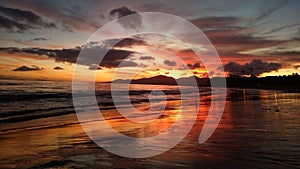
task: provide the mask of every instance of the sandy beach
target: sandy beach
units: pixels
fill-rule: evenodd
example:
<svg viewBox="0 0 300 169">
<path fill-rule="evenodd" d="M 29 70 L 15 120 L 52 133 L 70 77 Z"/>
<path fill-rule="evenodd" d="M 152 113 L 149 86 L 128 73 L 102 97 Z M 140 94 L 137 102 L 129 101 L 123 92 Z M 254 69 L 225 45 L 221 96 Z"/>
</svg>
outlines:
<svg viewBox="0 0 300 169">
<path fill-rule="evenodd" d="M 227 99 L 224 113 L 221 121 L 213 136 L 203 144 L 198 144 L 198 138 L 210 106 L 210 96 L 204 92 L 201 97 L 198 117 L 194 126 L 184 140 L 167 152 L 154 157 L 138 159 L 122 157 L 110 153 L 96 145 L 83 130 L 74 113 L 63 115 L 16 122 L 1 122 L 0 140 L 1 148 L 0 168 L 217 168 L 295 168 L 300 165 L 297 159 L 300 155 L 299 134 L 300 126 L 297 120 L 300 116 L 299 111 L 299 105 L 300 97 L 299 93 L 288 93 L 277 91 L 250 89 L 228 89 Z M 180 100 L 169 100 L 164 116 L 154 123 L 143 125 L 132 125 L 125 119 L 117 114 L 115 109 L 101 107 L 108 123 L 117 131 L 123 134 L 134 137 L 149 137 L 162 133 L 173 123 L 176 117 L 176 105 Z M 135 106 L 142 111 L 149 103 L 140 103 Z M 103 135 L 109 145 L 111 139 Z M 90 121 L 86 124 L 93 125 L 95 121 Z M 108 130 L 100 127 L 99 130 L 104 131 Z M 276 100 L 273 98 L 276 92 Z"/>
</svg>

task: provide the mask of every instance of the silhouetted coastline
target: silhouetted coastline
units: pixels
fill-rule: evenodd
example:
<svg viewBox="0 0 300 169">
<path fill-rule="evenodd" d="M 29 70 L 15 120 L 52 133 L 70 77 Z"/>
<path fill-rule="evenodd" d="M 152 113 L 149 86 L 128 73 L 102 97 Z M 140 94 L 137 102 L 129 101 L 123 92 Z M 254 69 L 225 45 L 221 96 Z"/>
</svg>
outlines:
<svg viewBox="0 0 300 169">
<path fill-rule="evenodd" d="M 228 87 L 233 88 L 251 88 L 262 89 L 277 90 L 281 90 L 287 92 L 300 92 L 300 87 L 299 89 L 300 83 L 300 77 L 296 72 L 295 74 L 286 76 L 272 76 L 260 77 L 260 78 L 253 76 L 249 77 L 233 76 L 226 78 L 227 84 Z"/>
<path fill-rule="evenodd" d="M 295 92 L 300 93 L 300 75 L 296 73 L 291 74 L 293 75 L 283 76 L 273 76 L 259 77 L 253 76 L 247 77 L 243 76 L 231 75 L 228 77 L 226 77 L 226 83 L 227 87 L 232 88 L 249 88 L 260 89 L 277 90 L 281 90 L 287 92 Z M 210 81 L 216 81 L 220 80 L 220 77 L 206 78 L 200 78 L 196 76 L 192 77 L 186 77 L 175 80 L 174 78 L 165 76 L 164 75 L 154 76 L 155 77 L 136 79 L 131 81 L 119 79 L 112 82 L 119 83 L 126 83 L 130 82 L 132 84 L 141 84 L 164 85 L 186 85 L 188 86 L 193 84 L 193 80 L 197 81 L 198 86 L 206 87 L 210 87 Z"/>
</svg>

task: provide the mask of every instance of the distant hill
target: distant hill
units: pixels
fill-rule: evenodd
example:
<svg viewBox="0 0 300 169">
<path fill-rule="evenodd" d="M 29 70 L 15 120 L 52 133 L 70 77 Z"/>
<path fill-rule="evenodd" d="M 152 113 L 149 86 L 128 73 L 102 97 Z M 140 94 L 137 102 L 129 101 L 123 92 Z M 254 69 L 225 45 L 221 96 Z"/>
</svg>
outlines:
<svg viewBox="0 0 300 169">
<path fill-rule="evenodd" d="M 133 80 L 130 82 L 133 84 L 155 84 L 160 85 L 158 84 L 165 85 L 175 85 L 177 84 L 175 79 L 174 78 L 161 75 L 157 76 L 156 76 L 148 78 L 144 78 Z"/>
<path fill-rule="evenodd" d="M 144 84 L 163 85 L 177 85 L 177 81 L 179 85 L 190 85 L 194 84 L 194 81 L 196 81 L 198 85 L 204 86 L 208 86 L 210 85 L 209 80 L 209 78 L 199 78 L 196 76 L 186 77 L 175 80 L 174 78 L 162 75 L 158 75 L 160 76 L 153 76 L 155 77 L 136 79 L 131 81 L 131 85 L 132 84 Z M 131 80 L 129 80 L 118 79 L 112 82 L 116 83 L 129 83 L 130 81 Z"/>
</svg>

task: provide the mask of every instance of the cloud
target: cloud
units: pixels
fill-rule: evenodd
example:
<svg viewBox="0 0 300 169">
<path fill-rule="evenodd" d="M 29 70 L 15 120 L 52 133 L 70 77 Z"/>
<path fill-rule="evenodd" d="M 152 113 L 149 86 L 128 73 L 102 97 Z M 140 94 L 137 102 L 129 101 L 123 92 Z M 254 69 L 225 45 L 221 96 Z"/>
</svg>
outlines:
<svg viewBox="0 0 300 169">
<path fill-rule="evenodd" d="M 57 66 L 52 69 L 57 70 L 63 70 L 65 68 L 59 67 L 61 66 Z"/>
<path fill-rule="evenodd" d="M 98 17 L 99 11 L 107 10 L 112 7 L 106 5 L 111 2 L 96 1 L 90 2 L 92 3 L 86 2 L 82 3 L 77 1 L 59 1 L 53 0 L 55 1 L 43 1 L 43 2 L 36 0 L 31 1 L 5 1 L 7 2 L 1 1 L 0 3 L 8 7 L 28 10 L 48 19 L 48 18 L 55 22 L 57 28 L 63 31 L 68 32 L 82 31 L 89 32 L 95 32 L 101 25 L 102 20 Z"/>
<path fill-rule="evenodd" d="M 22 53 L 36 55 L 41 56 L 45 56 L 58 62 L 76 63 L 77 59 L 78 56 L 82 48 L 81 47 L 65 49 L 54 49 L 32 48 L 18 48 L 10 47 L 8 48 L 0 48 L 0 51 L 6 52 L 10 54 Z M 118 66 L 121 62 L 135 52 L 131 51 L 114 49 L 110 49 L 102 59 L 100 67 L 113 68 Z M 95 47 L 88 48 L 84 48 L 82 55 L 78 61 L 77 63 L 82 65 L 89 66 L 92 64 L 97 64 L 99 60 L 98 54 L 102 52 L 107 51 L 104 47 L 98 46 Z"/>
<path fill-rule="evenodd" d="M 125 59 L 129 57 L 131 57 L 129 56 L 135 52 L 124 50 L 120 50 L 112 49 L 110 50 L 109 50 L 103 59 L 100 65 L 101 67 L 112 68 L 116 67 Z"/>
<path fill-rule="evenodd" d="M 48 38 L 39 37 L 39 38 L 25 39 L 16 39 L 4 38 L 0 38 L 1 41 L 7 41 L 9 43 L 11 42 L 22 45 L 23 46 L 35 47 L 46 48 L 44 47 L 49 48 L 65 48 L 68 46 L 62 45 L 57 44 L 55 45 L 47 43 L 42 43 L 49 40 L 49 41 L 52 39 Z"/>
<path fill-rule="evenodd" d="M 123 20 L 118 20 L 119 24 L 121 25 L 125 28 L 132 29 L 136 29 L 141 27 L 142 25 L 142 16 L 139 15 L 136 11 L 132 10 L 125 6 L 122 7 L 113 9 L 109 12 L 109 15 L 113 16 L 117 16 L 117 18 L 119 18 L 130 15 L 133 15 L 131 17 L 129 21 L 129 19 Z M 134 15 L 131 14 L 136 14 Z"/>
<path fill-rule="evenodd" d="M 239 65 L 241 64 L 234 62 L 230 62 L 228 63 L 223 66 L 225 71 L 226 71 L 233 75 L 242 75 L 245 71 L 243 65 Z"/>
<path fill-rule="evenodd" d="M 71 33 L 75 32 L 73 28 L 73 27 L 68 24 L 64 22 L 62 24 L 62 31 L 67 32 L 73 32 Z"/>
<path fill-rule="evenodd" d="M 191 20 L 189 21 L 191 22 L 198 27 L 202 29 L 211 28 L 223 28 L 225 26 L 232 26 L 232 25 L 237 23 L 241 20 L 237 17 L 225 16 L 210 16 L 206 17 L 203 17 Z"/>
<path fill-rule="evenodd" d="M 256 19 L 261 20 L 267 17 L 277 10 L 281 6 L 277 4 L 275 7 L 269 7 L 272 9 L 264 8 L 267 9 L 264 13 L 263 11 L 257 18 L 252 19 L 240 17 L 224 16 L 211 16 L 190 20 L 190 21 L 203 30 L 218 52 L 221 57 L 226 60 L 238 58 L 243 57 L 243 60 L 249 60 L 257 57 L 274 58 L 269 52 L 259 53 L 249 53 L 248 51 L 269 47 L 271 52 L 271 48 L 279 46 L 286 46 L 290 44 L 297 43 L 297 39 L 277 38 L 271 38 L 261 31 L 262 35 L 258 34 L 259 25 L 252 25 L 248 23 Z M 272 33 L 279 31 L 283 29 L 291 29 L 291 27 L 298 26 L 299 23 L 293 23 L 295 24 L 286 25 L 272 30 L 266 33 Z M 278 58 L 282 58 L 281 53 L 276 51 Z M 283 6 L 286 3 L 282 3 Z M 245 57 L 249 57 L 246 59 L 244 59 Z"/>
<path fill-rule="evenodd" d="M 255 37 L 250 34 L 244 33 L 242 35 L 237 31 L 232 30 L 226 31 L 224 31 L 224 29 L 222 34 L 219 34 L 223 31 L 219 30 L 213 30 L 215 31 L 206 32 L 208 37 L 209 37 L 213 44 L 220 45 L 237 45 L 241 48 L 247 46 L 251 48 L 252 44 L 254 47 L 252 48 L 259 48 L 260 45 L 271 44 L 273 44 L 277 42 L 279 43 L 281 41 L 272 40 L 268 40 L 262 37 Z"/>
<path fill-rule="evenodd" d="M 279 32 L 286 29 L 291 29 L 293 27 L 299 26 L 300 24 L 300 23 L 296 23 L 294 24 L 286 25 L 279 27 L 273 29 L 269 31 L 264 33 L 265 34 L 270 34 L 274 33 Z"/>
<path fill-rule="evenodd" d="M 294 68 L 296 70 L 298 70 L 299 67 L 300 69 L 300 65 L 295 65 Z"/>
<path fill-rule="evenodd" d="M 34 28 L 32 26 L 20 23 L 14 21 L 4 17 L 0 15 L 0 20 L 1 24 L 0 27 L 4 28 L 9 31 L 12 32 L 17 31 L 15 32 L 20 32 L 20 33 L 25 31 L 26 30 Z"/>
<path fill-rule="evenodd" d="M 282 8 L 282 7 L 288 3 L 288 1 L 284 1 L 284 0 L 280 2 L 276 4 L 274 4 L 276 5 L 266 10 L 261 12 L 259 16 L 254 19 L 250 24 L 250 25 L 255 24 L 256 24 L 260 21 L 268 17 L 278 10 Z M 269 3 L 268 6 L 270 5 Z M 266 9 L 265 7 L 264 9 Z"/>
<path fill-rule="evenodd" d="M 43 37 L 40 37 L 31 39 L 33 41 L 46 41 L 50 39 L 48 39 Z"/>
<path fill-rule="evenodd" d="M 33 65 L 30 67 L 28 67 L 24 65 L 22 66 L 12 70 L 13 71 L 38 71 L 42 70 L 42 68 L 38 68 L 40 67 Z"/>
<path fill-rule="evenodd" d="M 6 7 L 2 6 L 0 6 L 0 22 L 2 23 L 0 27 L 4 28 L 8 31 L 13 32 L 24 32 L 31 29 L 50 28 L 56 28 L 56 25 L 53 23 L 44 21 L 40 16 L 30 11 L 13 8 Z"/>
<path fill-rule="evenodd" d="M 146 41 L 142 40 L 144 39 L 138 38 L 125 38 L 123 39 L 108 39 L 103 42 L 104 44 L 105 45 L 110 46 L 114 45 L 114 47 L 132 47 L 138 45 L 147 45 Z"/>
<path fill-rule="evenodd" d="M 99 65 L 95 64 L 91 64 L 89 67 L 89 70 L 101 70 L 102 69 Z"/>
<path fill-rule="evenodd" d="M 292 51 L 272 51 L 267 54 L 273 55 L 288 56 L 300 56 L 300 51 L 290 50 Z"/>
<path fill-rule="evenodd" d="M 193 64 L 188 63 L 190 64 L 187 64 L 187 65 L 190 69 L 194 69 L 201 68 L 201 64 L 198 62 L 197 62 Z"/>
<path fill-rule="evenodd" d="M 248 63 L 247 63 L 243 65 L 240 64 L 235 62 L 230 62 L 226 64 L 223 66 L 225 71 L 230 73 L 232 75 L 254 75 L 256 76 L 261 74 L 267 72 L 275 71 L 281 68 L 281 64 L 277 63 L 268 62 L 264 62 L 261 60 L 255 59 Z"/>
<path fill-rule="evenodd" d="M 122 61 L 118 67 L 137 67 L 138 65 L 138 64 L 132 61 Z"/>
<path fill-rule="evenodd" d="M 258 57 L 256 56 L 273 57 L 275 55 L 280 57 L 281 53 L 278 51 L 273 51 L 272 48 L 282 46 L 286 46 L 290 44 L 297 43 L 297 40 L 293 39 L 271 39 L 267 37 L 256 36 L 250 28 L 237 27 L 237 28 L 228 29 L 224 28 L 210 30 L 204 31 L 222 58 L 230 57 L 241 58 L 249 57 L 248 61 L 249 60 Z M 255 50 L 263 48 L 267 48 L 267 46 L 270 50 L 264 52 L 259 54 L 257 53 L 250 53 L 247 51 Z"/>
<path fill-rule="evenodd" d="M 165 65 L 172 66 L 176 66 L 178 64 L 174 61 L 166 60 L 164 62 Z"/>
<path fill-rule="evenodd" d="M 151 56 L 142 56 L 138 59 L 143 60 L 155 60 L 155 58 Z"/>
<path fill-rule="evenodd" d="M 274 60 L 274 58 L 280 58 L 281 63 L 282 62 L 286 62 L 286 64 L 291 64 L 295 63 L 300 62 L 300 51 L 292 50 L 281 50 L 283 51 L 274 49 L 273 50 L 264 52 L 263 55 L 265 55 L 272 56 Z"/>
<path fill-rule="evenodd" d="M 112 9 L 109 14 L 112 16 L 116 15 L 118 18 L 119 18 L 129 15 L 138 13 L 136 11 L 132 10 L 125 6 L 122 7 L 113 9 Z"/>
</svg>

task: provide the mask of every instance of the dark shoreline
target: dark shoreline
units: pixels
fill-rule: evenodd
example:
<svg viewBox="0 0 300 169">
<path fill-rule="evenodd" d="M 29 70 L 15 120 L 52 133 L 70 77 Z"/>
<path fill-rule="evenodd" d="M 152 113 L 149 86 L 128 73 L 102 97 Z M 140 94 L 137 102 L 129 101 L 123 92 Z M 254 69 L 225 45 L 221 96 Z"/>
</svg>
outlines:
<svg viewBox="0 0 300 169">
<path fill-rule="evenodd" d="M 200 87 L 211 87 L 211 82 L 213 81 L 215 85 L 220 85 L 215 87 L 237 88 L 246 89 L 258 89 L 273 90 L 277 90 L 286 92 L 291 93 L 300 93 L 300 88 L 299 90 L 300 82 L 300 76 L 297 74 L 286 76 L 274 76 L 260 77 L 260 78 L 253 76 L 249 77 L 235 76 L 226 77 L 224 83 L 224 78 L 219 77 L 207 78 L 201 78 L 194 76 L 175 79 L 171 77 L 161 75 L 153 77 L 130 80 L 124 80 L 120 79 L 105 83 L 128 83 L 135 84 L 156 85 L 176 85 L 191 86 L 195 83 Z"/>
<path fill-rule="evenodd" d="M 297 86 L 282 86 L 278 87 L 270 86 L 243 86 L 241 87 L 228 87 L 226 88 L 235 89 L 252 89 L 265 90 L 269 90 L 280 91 L 288 93 L 300 93 L 300 88 Z"/>
</svg>

